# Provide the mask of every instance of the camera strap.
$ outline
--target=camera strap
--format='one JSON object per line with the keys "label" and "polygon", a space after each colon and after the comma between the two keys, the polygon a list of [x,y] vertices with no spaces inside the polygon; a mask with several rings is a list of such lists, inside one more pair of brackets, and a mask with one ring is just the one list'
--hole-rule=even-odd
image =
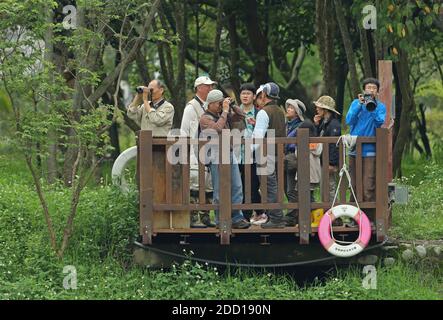
{"label": "camera strap", "polygon": [[162,99],[161,101],[156,104],[153,104],[153,108],[156,110],[162,105],[165,103],[165,99]]}

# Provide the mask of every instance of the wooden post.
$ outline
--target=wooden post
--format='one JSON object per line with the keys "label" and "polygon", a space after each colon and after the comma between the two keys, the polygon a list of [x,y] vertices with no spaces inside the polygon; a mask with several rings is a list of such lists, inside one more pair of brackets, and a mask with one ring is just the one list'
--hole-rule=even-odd
{"label": "wooden post", "polygon": [[229,245],[232,225],[232,220],[231,215],[232,211],[231,192],[231,174],[230,151],[230,131],[227,129],[223,129],[220,136],[218,148],[219,152],[219,166],[218,164],[219,172],[219,218],[220,240],[221,245]]}
{"label": "wooden post", "polygon": [[356,190],[353,191],[356,193],[357,201],[360,203],[364,202],[363,201],[363,167],[362,160],[363,162],[362,153],[362,143],[358,141],[358,137],[357,140],[356,146],[355,167],[355,177],[356,181],[355,182]]}
{"label": "wooden post", "polygon": [[311,208],[310,201],[310,166],[309,135],[308,129],[300,128],[297,131],[297,172],[299,216],[300,244],[309,244],[309,237],[311,230],[311,219],[310,212]]}
{"label": "wooden post", "polygon": [[252,143],[252,139],[248,138],[246,140],[245,138],[244,148],[245,152],[244,153],[244,160],[243,158],[244,164],[244,188],[245,192],[244,197],[244,203],[247,204],[251,203],[251,173],[252,175],[251,165],[253,161],[252,156],[251,149]]}
{"label": "wooden post", "polygon": [[142,237],[142,243],[146,245],[148,244],[152,244],[153,224],[153,182],[151,177],[153,176],[152,145],[152,131],[141,130],[139,134],[139,150],[140,159],[139,163],[140,181],[139,204],[140,218],[140,234]]}
{"label": "wooden post", "polygon": [[378,128],[376,131],[376,234],[378,242],[382,242],[386,236],[388,204],[388,188],[387,179],[388,165],[386,161],[388,150],[387,146],[388,140],[388,129],[384,128]]}
{"label": "wooden post", "polygon": [[323,146],[322,157],[322,168],[321,191],[322,197],[321,195],[322,201],[320,202],[325,202],[332,203],[333,199],[330,199],[329,184],[329,144],[327,143],[323,143],[322,146]]}
{"label": "wooden post", "polygon": [[[393,176],[393,134],[394,120],[391,116],[391,110],[396,107],[392,105],[393,98],[392,91],[393,74],[392,71],[392,61],[388,60],[380,60],[378,63],[378,76],[381,85],[379,95],[379,99],[385,104],[386,108],[386,115],[385,122],[383,127],[388,128],[387,145],[387,161],[388,165],[387,170],[387,183],[392,182]],[[386,210],[386,227],[389,228],[390,226],[392,214],[390,209]]]}
{"label": "wooden post", "polygon": [[284,146],[281,142],[277,144],[277,166],[276,168],[278,177],[277,178],[277,201],[281,204],[283,204],[283,197],[285,188],[284,187],[285,178],[284,177]]}
{"label": "wooden post", "polygon": [[198,170],[199,190],[199,204],[201,205],[206,204],[206,169],[204,163],[201,162],[199,158],[200,158],[200,154],[203,147],[203,142],[199,141],[198,148],[198,154],[197,158],[198,162]]}
{"label": "wooden post", "polygon": [[380,86],[379,95],[378,99],[383,102],[386,107],[386,116],[384,126],[382,127],[389,128],[388,136],[387,153],[388,168],[387,175],[388,182],[391,182],[393,177],[393,164],[392,159],[393,151],[393,123],[394,119],[391,118],[391,110],[396,107],[392,105],[392,83],[393,79],[392,68],[392,61],[388,60],[379,60],[378,63],[378,78],[380,82]]}

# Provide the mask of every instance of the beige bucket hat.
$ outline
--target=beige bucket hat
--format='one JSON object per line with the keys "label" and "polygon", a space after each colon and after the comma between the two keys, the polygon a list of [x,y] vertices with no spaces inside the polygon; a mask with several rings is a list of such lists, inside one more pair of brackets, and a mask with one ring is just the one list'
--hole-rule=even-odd
{"label": "beige bucket hat", "polygon": [[317,101],[313,101],[314,105],[320,108],[326,109],[336,113],[336,114],[340,115],[340,114],[335,108],[336,106],[335,101],[332,97],[328,96],[321,96]]}

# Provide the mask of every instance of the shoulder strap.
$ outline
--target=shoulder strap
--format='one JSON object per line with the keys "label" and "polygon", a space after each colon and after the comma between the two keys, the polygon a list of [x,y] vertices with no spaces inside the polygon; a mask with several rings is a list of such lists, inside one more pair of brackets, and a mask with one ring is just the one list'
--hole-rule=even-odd
{"label": "shoulder strap", "polygon": [[200,99],[196,96],[188,103],[193,107],[193,109],[196,114],[197,118],[201,117],[200,116],[199,109],[200,107],[203,111],[203,105]]}

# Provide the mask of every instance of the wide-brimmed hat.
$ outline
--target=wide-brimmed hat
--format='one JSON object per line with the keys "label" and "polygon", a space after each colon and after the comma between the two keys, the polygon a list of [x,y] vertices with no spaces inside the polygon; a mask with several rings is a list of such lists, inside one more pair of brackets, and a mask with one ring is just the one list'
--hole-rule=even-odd
{"label": "wide-brimmed hat", "polygon": [[335,109],[336,106],[335,101],[332,97],[328,96],[321,96],[317,101],[313,101],[314,105],[320,108],[329,110],[339,115],[341,114]]}
{"label": "wide-brimmed hat", "polygon": [[304,121],[304,114],[306,111],[306,107],[303,102],[297,99],[287,99],[285,105],[286,111],[289,106],[292,106],[295,110],[300,120]]}
{"label": "wide-brimmed hat", "polygon": [[203,106],[206,110],[209,104],[214,102],[223,101],[224,99],[223,93],[219,90],[218,89],[214,89],[209,92],[206,100]]}
{"label": "wide-brimmed hat", "polygon": [[198,86],[203,84],[208,85],[213,85],[218,83],[214,81],[213,81],[207,76],[201,76],[197,78],[194,83],[194,88],[196,88]]}

